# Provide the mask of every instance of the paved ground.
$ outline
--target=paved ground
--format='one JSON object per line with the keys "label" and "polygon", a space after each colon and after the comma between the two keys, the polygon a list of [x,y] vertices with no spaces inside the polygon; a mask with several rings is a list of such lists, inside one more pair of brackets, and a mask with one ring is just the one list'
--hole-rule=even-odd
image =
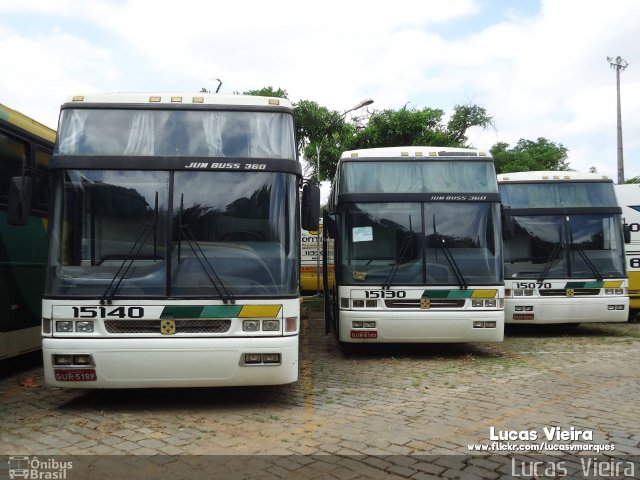
{"label": "paved ground", "polygon": [[[239,463],[233,469],[237,478],[250,478],[239,473],[250,465],[269,472],[269,478],[321,478],[418,478],[508,478],[515,467],[511,458],[485,452],[469,460],[469,445],[515,444],[530,445],[546,440],[544,428],[556,426],[574,435],[577,430],[592,432],[592,438],[554,439],[548,445],[613,445],[616,455],[640,455],[640,323],[590,325],[570,328],[508,330],[505,343],[490,345],[464,345],[368,346],[344,352],[332,336],[324,336],[321,313],[310,309],[301,340],[301,373],[299,383],[283,387],[117,391],[65,390],[45,387],[38,355],[0,364],[0,455],[253,455],[224,460]],[[564,457],[557,451],[546,451],[555,462]],[[502,435],[530,436],[506,442]],[[422,456],[436,456],[437,461],[416,461]],[[461,468],[450,463],[463,462],[464,476],[457,475]],[[273,458],[268,469],[259,463]],[[490,439],[491,428],[500,441]]]}

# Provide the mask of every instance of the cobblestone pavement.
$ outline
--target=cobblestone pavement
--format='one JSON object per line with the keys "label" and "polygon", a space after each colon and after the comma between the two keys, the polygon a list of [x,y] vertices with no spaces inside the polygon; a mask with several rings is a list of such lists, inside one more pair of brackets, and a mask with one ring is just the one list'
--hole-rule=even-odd
{"label": "cobblestone pavement", "polygon": [[[499,478],[514,472],[504,451],[470,457],[469,445],[506,446],[507,440],[492,441],[490,434],[523,436],[534,430],[538,438],[517,438],[509,444],[537,444],[546,439],[544,428],[556,426],[576,436],[578,431],[592,431],[592,438],[554,439],[548,444],[614,445],[616,455],[640,455],[640,323],[598,324],[570,327],[509,329],[503,344],[429,345],[368,345],[343,351],[332,336],[325,336],[320,311],[311,310],[303,323],[299,382],[292,385],[272,387],[96,391],[92,390],[67,390],[45,387],[38,355],[0,363],[0,455],[269,455],[279,459],[265,478],[290,478],[308,463],[323,464],[323,475],[296,475],[300,478],[373,478],[384,472],[383,478]],[[465,475],[457,477],[449,463],[461,459],[465,462]],[[440,456],[438,462],[416,463],[416,456]],[[269,457],[246,457],[245,467],[250,461]],[[561,452],[550,451],[552,458],[560,458]]]}

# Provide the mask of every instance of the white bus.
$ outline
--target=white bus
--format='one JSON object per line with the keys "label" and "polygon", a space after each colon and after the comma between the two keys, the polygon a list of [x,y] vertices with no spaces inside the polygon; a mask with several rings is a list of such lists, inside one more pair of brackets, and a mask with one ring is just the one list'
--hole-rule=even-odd
{"label": "white bus", "polygon": [[612,181],[603,175],[572,172],[551,171],[547,172],[523,172],[497,175],[503,209],[503,232],[505,271],[505,323],[538,323],[622,322],[627,320],[629,303],[627,295],[627,278],[625,269],[624,248],[620,214],[621,210],[617,203]]}
{"label": "white bus", "polygon": [[622,210],[623,225],[629,236],[629,243],[625,244],[626,266],[628,274],[628,285],[629,307],[632,314],[640,311],[640,184],[621,184],[614,187],[618,203]]}
{"label": "white bus", "polygon": [[293,111],[287,99],[199,94],[90,94],[74,96],[62,105],[58,137],[51,161],[53,202],[50,218],[50,249],[42,311],[43,356],[46,384],[61,387],[99,388],[266,385],[291,383],[298,378],[300,237],[300,203],[305,228],[318,228],[319,190],[306,185],[300,202],[298,193],[303,179],[295,148]]}
{"label": "white bus", "polygon": [[336,285],[325,298],[326,330],[335,332],[340,342],[444,343],[457,342],[502,342],[504,329],[504,292],[500,222],[500,206],[493,159],[477,150],[443,147],[413,146],[346,151],[339,160],[324,220],[324,232],[334,239]]}

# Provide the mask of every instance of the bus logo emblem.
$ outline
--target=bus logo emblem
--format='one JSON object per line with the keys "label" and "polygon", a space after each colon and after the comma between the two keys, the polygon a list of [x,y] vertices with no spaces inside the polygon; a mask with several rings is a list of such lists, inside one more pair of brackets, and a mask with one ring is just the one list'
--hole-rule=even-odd
{"label": "bus logo emblem", "polygon": [[166,335],[172,335],[176,333],[176,325],[174,320],[161,320],[160,331],[161,329],[161,334]]}
{"label": "bus logo emblem", "polygon": [[570,289],[566,289],[566,296],[568,297],[572,297],[576,294],[575,293],[574,289],[568,288]]}
{"label": "bus logo emblem", "polygon": [[431,307],[431,300],[427,298],[421,298],[420,301],[420,308],[423,309],[430,309]]}

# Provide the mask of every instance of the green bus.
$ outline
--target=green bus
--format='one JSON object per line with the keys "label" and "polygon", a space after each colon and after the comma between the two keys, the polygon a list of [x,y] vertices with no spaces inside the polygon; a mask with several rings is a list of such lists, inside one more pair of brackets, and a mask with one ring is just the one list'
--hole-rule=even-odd
{"label": "green bus", "polygon": [[[0,360],[38,349],[41,345],[41,299],[44,288],[48,238],[47,229],[47,217],[49,190],[48,162],[52,153],[56,135],[55,131],[17,111],[0,104],[0,317]],[[31,199],[27,225],[22,226],[9,225],[8,217],[8,199],[13,178],[29,179]]]}

